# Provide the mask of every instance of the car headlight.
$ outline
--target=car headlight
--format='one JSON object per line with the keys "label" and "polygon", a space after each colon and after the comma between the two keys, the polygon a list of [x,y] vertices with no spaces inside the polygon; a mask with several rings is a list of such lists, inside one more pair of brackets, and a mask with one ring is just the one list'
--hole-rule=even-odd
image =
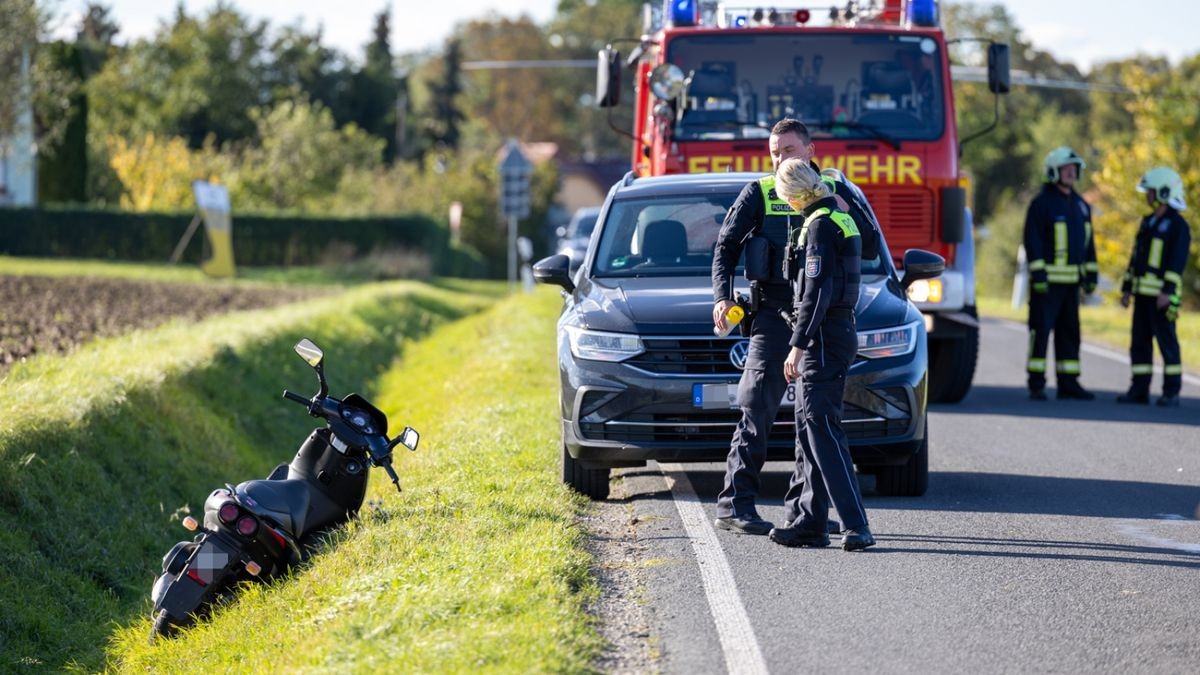
{"label": "car headlight", "polygon": [[917,340],[917,333],[918,321],[906,325],[877,330],[859,332],[857,336],[858,340],[858,354],[868,359],[892,357],[909,354],[914,351]]}
{"label": "car headlight", "polygon": [[921,279],[913,282],[908,289],[908,296],[913,302],[924,303],[937,303],[941,302],[943,295],[943,285],[940,279]]}
{"label": "car headlight", "polygon": [[617,362],[622,361],[642,353],[644,349],[639,335],[594,331],[575,326],[566,326],[571,353],[578,359]]}

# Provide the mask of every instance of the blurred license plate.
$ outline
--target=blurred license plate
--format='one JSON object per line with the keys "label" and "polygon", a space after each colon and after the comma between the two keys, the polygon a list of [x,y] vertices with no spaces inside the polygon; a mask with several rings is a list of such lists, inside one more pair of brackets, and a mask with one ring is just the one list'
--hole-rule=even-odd
{"label": "blurred license plate", "polygon": [[[693,384],[693,407],[707,409],[737,409],[736,395],[738,387],[737,383],[723,383],[721,384]],[[794,407],[796,399],[795,383],[788,383],[781,401],[783,407]]]}

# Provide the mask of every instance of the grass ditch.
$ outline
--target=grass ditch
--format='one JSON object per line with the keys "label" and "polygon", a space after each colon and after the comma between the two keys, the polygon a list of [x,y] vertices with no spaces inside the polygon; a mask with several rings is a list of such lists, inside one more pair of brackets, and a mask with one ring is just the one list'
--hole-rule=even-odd
{"label": "grass ditch", "polygon": [[[421,449],[398,457],[396,464],[405,492],[400,494],[376,471],[361,518],[337,532],[335,545],[281,583],[253,587],[205,622],[172,641],[147,645],[148,620],[142,620],[116,633],[108,664],[116,669],[161,672],[387,672],[466,672],[480,669],[503,672],[586,672],[602,644],[583,606],[597,595],[577,517],[586,500],[564,488],[557,475],[558,429],[554,325],[561,299],[544,287],[537,295],[509,298],[485,312],[439,328],[427,339],[410,345],[380,381],[376,401],[394,425],[409,424],[422,431]],[[328,371],[338,373],[343,358],[327,348]]]}
{"label": "grass ditch", "polygon": [[105,650],[113,632],[149,611],[149,588],[164,552],[185,533],[178,522],[189,509],[197,509],[213,486],[263,475],[279,461],[289,459],[314,423],[278,397],[284,387],[307,393],[315,387],[312,373],[290,350],[299,337],[310,336],[330,352],[330,385],[340,394],[374,382],[411,343],[405,341],[492,304],[493,299],[467,290],[399,282],[359,287],[338,295],[269,309],[225,315],[194,324],[176,321],[154,329],[90,343],[68,357],[37,357],[18,365],[0,379],[0,578],[0,670],[98,670],[114,665]]}

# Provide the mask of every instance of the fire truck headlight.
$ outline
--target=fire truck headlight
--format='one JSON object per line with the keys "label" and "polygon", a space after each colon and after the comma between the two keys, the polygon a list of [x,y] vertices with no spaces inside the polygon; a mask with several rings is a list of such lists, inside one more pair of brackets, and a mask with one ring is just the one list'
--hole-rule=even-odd
{"label": "fire truck headlight", "polygon": [[908,296],[912,301],[920,303],[937,303],[941,302],[943,295],[943,288],[941,279],[922,280],[914,281],[908,288]]}
{"label": "fire truck headlight", "polygon": [[685,84],[685,76],[682,70],[674,64],[665,63],[657,66],[651,71],[649,82],[651,90],[656,97],[665,100],[673,100],[682,94]]}

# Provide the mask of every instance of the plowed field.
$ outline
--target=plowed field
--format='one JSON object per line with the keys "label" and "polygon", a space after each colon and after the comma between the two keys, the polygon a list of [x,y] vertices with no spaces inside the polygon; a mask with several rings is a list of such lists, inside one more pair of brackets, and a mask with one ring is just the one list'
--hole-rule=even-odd
{"label": "plowed field", "polygon": [[40,353],[65,353],[96,337],[120,335],[135,329],[153,327],[175,317],[194,320],[231,311],[260,308],[299,300],[327,292],[317,288],[265,288],[142,281],[110,278],[78,277],[0,276],[0,370],[21,359]]}

